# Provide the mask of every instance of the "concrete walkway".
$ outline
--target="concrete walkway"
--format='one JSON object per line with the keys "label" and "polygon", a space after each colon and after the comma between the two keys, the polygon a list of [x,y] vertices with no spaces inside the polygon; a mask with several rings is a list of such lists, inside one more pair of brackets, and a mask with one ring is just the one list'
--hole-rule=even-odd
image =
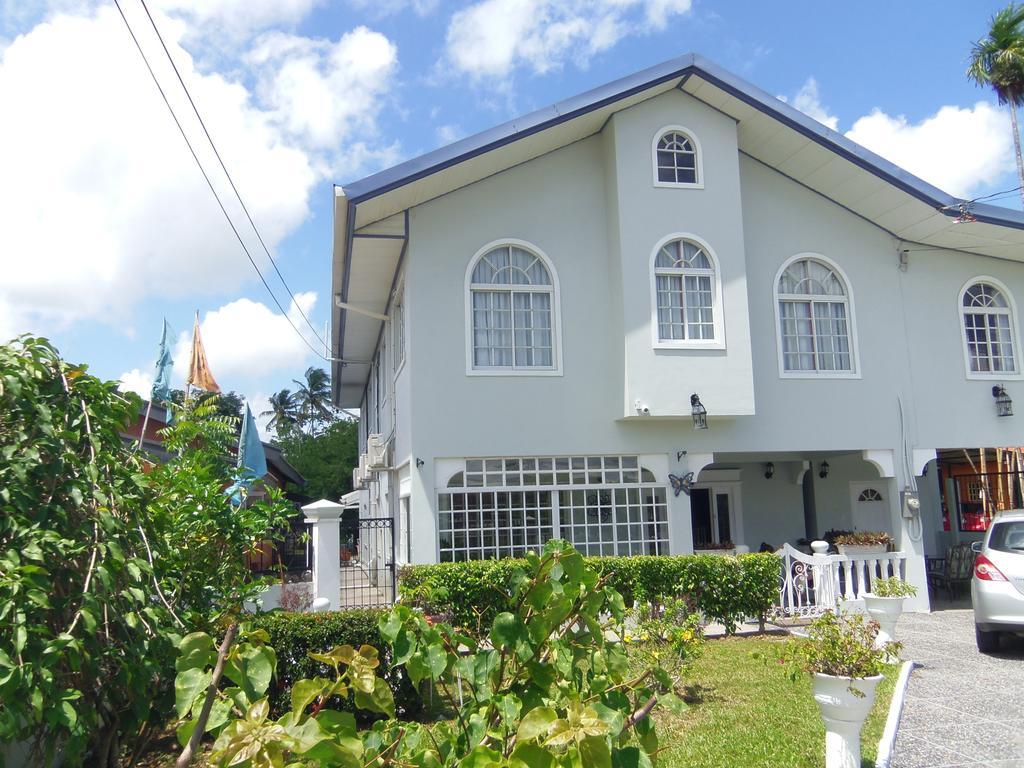
{"label": "concrete walkway", "polygon": [[1024,767],[1024,638],[1004,637],[1000,654],[984,655],[977,651],[974,635],[973,612],[969,609],[939,610],[931,614],[903,614],[897,627],[897,639],[904,643],[903,658],[919,662],[922,666],[912,673],[892,763],[893,768],[950,768],[964,766],[999,768]]}

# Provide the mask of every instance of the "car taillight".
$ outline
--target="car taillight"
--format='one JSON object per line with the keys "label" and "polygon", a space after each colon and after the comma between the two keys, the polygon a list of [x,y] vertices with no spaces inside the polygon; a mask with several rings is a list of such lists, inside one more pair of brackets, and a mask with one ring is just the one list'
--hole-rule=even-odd
{"label": "car taillight", "polygon": [[974,569],[975,575],[979,580],[1002,582],[1008,581],[1005,577],[988,558],[981,554],[976,557]]}

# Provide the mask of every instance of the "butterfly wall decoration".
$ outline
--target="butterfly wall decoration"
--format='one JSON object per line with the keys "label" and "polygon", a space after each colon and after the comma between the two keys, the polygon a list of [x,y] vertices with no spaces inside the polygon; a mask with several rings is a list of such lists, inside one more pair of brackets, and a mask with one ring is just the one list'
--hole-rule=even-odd
{"label": "butterfly wall decoration", "polygon": [[677,496],[682,492],[689,496],[691,487],[693,483],[694,473],[690,471],[681,477],[673,474],[669,474],[669,481],[674,491],[674,495]]}

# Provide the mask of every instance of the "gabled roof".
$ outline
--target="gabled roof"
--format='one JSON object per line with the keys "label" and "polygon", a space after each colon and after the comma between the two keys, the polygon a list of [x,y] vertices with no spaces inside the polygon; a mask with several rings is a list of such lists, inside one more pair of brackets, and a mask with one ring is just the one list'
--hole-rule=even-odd
{"label": "gabled roof", "polygon": [[[964,201],[938,189],[696,53],[687,54],[570,98],[336,189],[333,291],[344,303],[377,313],[386,313],[395,275],[403,253],[407,225],[404,216],[410,208],[600,131],[610,114],[676,88],[737,120],[740,152],[771,167],[800,184],[824,196],[908,243],[1024,261],[1024,212]],[[337,358],[370,360],[376,348],[382,322],[341,308],[334,324],[333,345]],[[335,398],[342,406],[358,406],[370,366],[357,363],[343,366],[336,364],[333,377]],[[971,223],[962,223],[962,211],[969,210]]]}

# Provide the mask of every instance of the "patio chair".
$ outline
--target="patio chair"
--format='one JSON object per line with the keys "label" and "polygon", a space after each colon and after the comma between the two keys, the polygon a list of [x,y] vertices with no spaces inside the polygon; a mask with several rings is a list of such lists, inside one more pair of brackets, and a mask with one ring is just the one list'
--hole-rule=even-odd
{"label": "patio chair", "polygon": [[928,585],[935,590],[945,589],[950,603],[963,585],[969,584],[973,571],[975,555],[971,548],[969,543],[963,542],[947,548],[945,558],[927,558],[926,563]]}

